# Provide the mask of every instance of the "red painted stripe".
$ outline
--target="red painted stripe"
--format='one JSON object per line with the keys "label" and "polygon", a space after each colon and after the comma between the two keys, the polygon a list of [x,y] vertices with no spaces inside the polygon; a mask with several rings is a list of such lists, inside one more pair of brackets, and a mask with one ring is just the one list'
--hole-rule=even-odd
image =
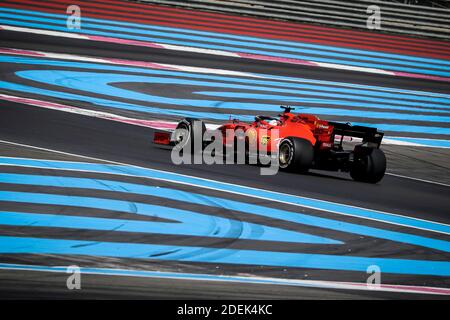
{"label": "red painted stripe", "polygon": [[153,25],[158,25],[162,26],[175,27],[230,34],[255,37],[278,40],[284,40],[307,43],[350,48],[372,51],[395,53],[418,56],[431,57],[443,59],[450,59],[450,50],[433,49],[429,47],[418,47],[411,44],[402,45],[398,44],[377,44],[374,42],[369,45],[367,41],[361,40],[345,40],[330,36],[315,35],[311,35],[306,32],[300,36],[298,35],[280,35],[243,30],[237,30],[231,27],[215,26],[204,27],[200,25],[183,22],[178,22],[169,20],[158,17],[151,21]]}
{"label": "red painted stripe", "polygon": [[[235,25],[242,29],[243,27],[247,26],[260,29],[263,22],[264,26],[264,35],[268,33],[270,34],[269,30],[277,30],[282,32],[291,31],[298,33],[300,27],[302,33],[314,31],[324,35],[330,35],[330,31],[336,31],[337,29],[333,29],[303,24],[296,24],[286,23],[273,29],[273,20],[258,20],[254,23],[250,23],[240,17],[217,14],[215,18],[209,18],[206,20],[202,18],[203,12],[195,12],[195,22],[205,21],[220,27],[229,27]],[[184,9],[183,13],[175,13],[171,11],[179,11],[182,9],[177,9],[150,5],[146,5],[139,10],[127,7],[133,3],[127,3],[126,12],[120,12],[124,7],[121,1],[122,6],[113,6],[108,4],[77,1],[75,2],[84,7],[92,7],[97,9],[102,8],[108,10],[96,10],[95,12],[105,13],[122,16],[125,14],[129,17],[143,17],[148,18],[152,16],[157,17],[170,17],[178,23],[183,23],[184,20],[193,21],[192,11]],[[431,46],[437,46],[438,49],[442,47],[442,43],[430,40],[423,40],[414,38],[391,36],[381,34],[367,33],[362,33],[358,31],[339,29],[339,34],[340,39],[346,34],[359,35],[361,39],[366,41],[369,34],[372,42],[375,39],[383,39],[383,41],[392,41],[398,38],[402,41],[408,40],[410,45],[426,45],[428,49]],[[65,4],[60,1],[51,0],[46,2],[45,6],[52,2],[54,6],[59,3],[61,9],[65,9]],[[31,0],[17,0],[13,3],[21,2],[31,4],[36,4],[36,2]],[[138,14],[130,13],[137,12]]]}
{"label": "red painted stripe", "polygon": [[[120,7],[108,5],[100,5],[100,7],[108,8],[108,10],[104,10],[98,9],[100,4],[90,3],[86,3],[82,1],[73,1],[84,8],[84,12],[88,6],[89,12],[95,12],[106,13],[110,15],[116,14],[120,16],[124,16],[124,13],[119,11],[124,7]],[[140,14],[130,14],[132,10],[127,8],[127,12],[125,14],[129,17],[144,17],[146,18],[145,22],[149,23],[149,18],[153,16],[159,18],[162,16],[171,16],[171,13],[164,12],[164,10],[170,10],[173,8],[168,8],[152,6],[152,9],[148,11],[139,10]],[[192,11],[188,11],[190,14],[179,15],[175,17],[175,20],[172,20],[173,23],[184,24],[186,20],[192,20]],[[65,11],[66,5],[57,0],[56,3],[47,0],[46,3],[41,5],[57,7],[60,9]],[[227,21],[227,25],[216,23],[209,23],[209,25],[225,28],[230,28],[230,25],[235,22]],[[259,35],[270,35],[269,29],[270,30],[268,21],[264,21],[264,34],[259,33]],[[25,0],[17,0],[13,2],[18,4],[18,2],[32,5],[37,3],[35,1]],[[302,27],[303,34],[308,34],[307,25],[296,25],[295,31],[298,31],[299,26]],[[413,41],[420,41],[416,39],[408,39],[411,40],[407,45],[411,46],[417,46],[417,44],[410,42]],[[370,34],[371,36],[371,42],[381,35],[379,35]],[[261,30],[261,21],[259,21],[259,25],[253,25]],[[428,49],[434,44],[430,43],[427,43],[426,49]],[[196,17],[195,22],[200,21],[200,20],[196,12]],[[240,28],[246,24],[243,22],[239,22]],[[438,50],[442,48],[442,44],[438,42]],[[347,30],[339,30],[340,38],[342,33]],[[326,34],[329,38],[330,30],[326,30]],[[364,40],[367,40],[367,34],[364,35]],[[282,30],[289,30],[286,26]],[[217,17],[214,21],[220,21]],[[390,40],[384,40],[385,43]],[[145,11],[145,15],[141,14]],[[423,47],[423,44],[419,45]],[[94,9],[89,7],[94,7]]]}
{"label": "red painted stripe", "polygon": [[[301,41],[305,42],[327,44],[325,45],[345,46],[353,48],[357,48],[375,51],[373,46],[363,45],[351,45],[353,44],[346,45],[342,42],[334,41],[319,41],[315,39],[302,38]],[[148,20],[124,19],[121,17],[113,17],[101,15],[91,14],[85,10],[83,10],[83,15],[91,17],[107,18],[111,20],[120,20],[144,23],[148,23]],[[444,59],[449,59],[450,55],[439,54],[435,51],[415,50],[415,56],[425,56]],[[188,25],[184,23],[178,23],[177,26],[179,27],[218,32],[223,32],[223,28],[209,28],[199,27],[195,25]],[[402,49],[400,50],[395,48],[382,48],[381,45],[377,45],[377,51],[392,52],[402,54],[411,54],[413,50]],[[59,5],[61,10],[55,10],[47,9],[43,11],[54,13],[64,13],[66,8],[65,6]],[[250,35],[251,36],[260,36],[260,34],[249,32],[236,32],[230,31],[229,33]],[[152,24],[164,25],[173,27],[176,22],[168,23],[160,22],[156,23],[156,21],[152,20]],[[299,37],[270,37],[273,38],[277,38],[285,40],[291,40],[298,41]],[[32,9],[28,6],[9,4],[10,7],[25,9]],[[42,11],[41,7],[37,8],[33,7],[33,9]]]}
{"label": "red painted stripe", "polygon": [[[329,35],[331,31],[339,31],[339,38],[343,35],[355,35],[360,36],[365,40],[369,37],[382,39],[387,41],[392,40],[396,40],[412,42],[432,46],[442,47],[442,42],[426,39],[421,39],[402,36],[379,34],[371,32],[358,31],[345,29],[338,29],[313,25],[284,22],[279,22],[260,18],[260,19],[238,16],[234,16],[216,13],[210,13],[195,11],[195,22],[202,18],[209,17],[209,21],[219,21],[223,22],[222,26],[226,26],[230,24],[234,24],[240,26],[249,26],[261,28],[262,25],[266,29],[276,27],[279,31],[290,30],[297,32],[300,27],[302,31],[312,30],[321,32]],[[131,3],[132,6],[139,6],[139,9],[132,9],[127,3],[127,13],[131,10],[135,12],[150,14],[157,12],[166,15],[177,14],[176,18],[186,18],[192,21],[192,10],[165,7],[153,5],[144,5]],[[113,0],[108,0],[107,4],[116,3],[119,7],[116,6],[106,5],[104,0],[97,0],[89,2],[94,6],[99,7],[101,6],[112,9],[120,9],[120,4],[124,3]]]}
{"label": "red painted stripe", "polygon": [[[312,66],[321,67],[320,63],[312,61],[285,58],[263,55],[250,54],[239,52],[229,52],[226,56],[230,53],[235,57],[257,60],[295,64]],[[167,49],[167,45],[150,42],[138,41],[111,37],[93,36],[86,35],[85,37],[89,40],[121,44],[164,49]],[[450,78],[419,74],[412,73],[398,72],[386,70],[379,69],[379,71],[382,71],[387,74],[404,77],[413,78],[450,82]],[[118,62],[118,60],[109,60],[112,62]],[[0,50],[1,51],[9,52],[7,51],[10,49]]]}
{"label": "red painted stripe", "polygon": [[[335,37],[333,40],[321,40],[324,39],[331,39],[321,36],[315,36],[308,33],[303,30],[298,30],[298,27],[303,25],[297,25],[297,34],[301,31],[300,36],[293,36],[279,35],[266,32],[262,33],[255,30],[251,31],[239,29],[218,23],[208,23],[207,27],[198,24],[197,13],[193,18],[191,10],[182,10],[190,14],[171,19],[172,13],[166,14],[166,10],[173,11],[180,11],[181,9],[168,8],[148,5],[144,5],[146,14],[133,14],[129,13],[128,3],[121,2],[122,7],[92,3],[87,3],[83,1],[72,1],[72,3],[80,5],[84,16],[136,22],[143,23],[149,23],[170,26],[174,26],[207,31],[224,32],[254,36],[263,36],[266,38],[273,38],[333,45],[364,49],[416,55],[448,59],[450,58],[450,49],[448,49],[439,42],[433,42],[440,45],[439,50],[433,49],[427,45],[428,49],[424,49],[422,44],[407,43],[408,49],[402,48],[402,44],[398,43],[394,47],[386,48],[386,45],[382,46],[373,41],[374,39],[370,38],[371,44],[366,44],[348,43],[348,40],[339,39]],[[35,1],[23,0],[15,0],[14,3],[4,2],[10,7],[30,9],[55,13],[64,14],[67,6],[59,1],[56,3],[49,1],[37,4]],[[264,27],[267,21],[259,20],[259,24],[264,23]],[[93,12],[103,12],[109,15],[97,14]],[[329,29],[328,33],[332,30],[341,32],[343,30]],[[127,12],[119,12],[124,9],[125,4]],[[53,9],[43,10],[42,6]],[[145,19],[138,19],[133,17],[145,17]],[[109,10],[99,9],[98,6],[102,8],[109,8]],[[404,40],[411,41],[409,38],[401,38]],[[412,51],[412,45],[414,45],[416,49]],[[111,15],[119,15],[121,16],[115,17]],[[308,38],[312,36],[316,39]]]}
{"label": "red painted stripe", "polygon": [[[359,35],[367,39],[368,36],[372,37],[376,37],[389,40],[392,39],[396,39],[404,41],[405,39],[429,45],[438,44],[440,47],[442,44],[433,40],[391,35],[378,34],[370,32],[344,29],[338,29],[327,27],[308,24],[285,22],[270,20],[262,18],[256,18],[239,16],[219,13],[211,13],[199,11],[195,11],[195,20],[202,18],[210,18],[210,20],[242,25],[249,25],[261,27],[262,23],[264,24],[264,28],[268,28],[270,26],[278,26],[280,30],[290,29],[296,31],[300,28],[303,30],[313,30],[325,32],[329,34],[330,30],[333,31],[339,30],[340,36],[343,34],[355,35]],[[187,17],[192,19],[192,10],[159,6],[150,4],[144,5],[135,3],[127,4],[127,11],[132,10],[133,7],[138,7],[139,9],[133,11],[150,13],[156,11],[167,14],[173,14],[177,13],[179,17]],[[114,3],[117,5],[123,5],[123,1],[109,0],[96,0],[89,3],[99,6],[99,4],[109,4]]]}

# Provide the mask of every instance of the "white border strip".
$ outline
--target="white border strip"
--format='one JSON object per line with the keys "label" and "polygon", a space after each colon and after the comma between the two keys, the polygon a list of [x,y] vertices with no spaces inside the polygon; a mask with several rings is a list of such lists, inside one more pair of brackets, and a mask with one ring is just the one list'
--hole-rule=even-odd
{"label": "white border strip", "polygon": [[0,29],[11,31],[37,34],[49,36],[63,37],[80,39],[94,41],[146,47],[169,50],[222,56],[248,59],[283,63],[295,65],[302,65],[314,67],[329,68],[339,70],[345,70],[370,73],[375,74],[379,74],[412,78],[425,79],[450,82],[450,77],[433,76],[426,74],[399,72],[388,70],[339,64],[318,62],[305,60],[279,57],[275,56],[256,54],[250,54],[246,53],[207,49],[187,46],[173,45],[163,43],[149,42],[101,36],[95,36],[38,29],[5,25],[0,25]]}
{"label": "white border strip", "polygon": [[[307,280],[279,278],[248,276],[249,277],[203,274],[183,273],[125,269],[101,268],[95,268],[83,267],[80,270],[81,274],[134,277],[168,279],[195,281],[207,281],[237,283],[248,283],[266,285],[273,285],[292,286],[313,288],[370,291],[421,294],[444,295],[450,295],[450,289],[448,288],[389,284],[369,285],[367,283],[351,282],[344,282],[317,280]],[[32,271],[39,272],[44,272],[67,273],[67,267],[57,266],[28,265],[0,263],[0,270]]]}

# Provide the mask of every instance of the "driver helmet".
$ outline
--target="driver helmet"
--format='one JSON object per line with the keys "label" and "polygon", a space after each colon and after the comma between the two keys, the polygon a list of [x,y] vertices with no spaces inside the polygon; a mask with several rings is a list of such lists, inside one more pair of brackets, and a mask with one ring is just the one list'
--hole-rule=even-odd
{"label": "driver helmet", "polygon": [[278,125],[278,121],[276,120],[271,120],[267,123],[269,123],[269,125],[273,126],[277,126]]}

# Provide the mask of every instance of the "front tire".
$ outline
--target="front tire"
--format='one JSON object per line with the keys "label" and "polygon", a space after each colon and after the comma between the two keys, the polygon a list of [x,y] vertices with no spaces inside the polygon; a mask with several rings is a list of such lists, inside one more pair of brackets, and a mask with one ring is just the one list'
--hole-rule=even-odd
{"label": "front tire", "polygon": [[296,137],[289,137],[283,140],[282,140],[279,146],[279,152],[278,157],[280,169],[288,171],[307,172],[311,166],[313,161],[314,155],[314,150],[312,145],[308,140]]}
{"label": "front tire", "polygon": [[360,155],[355,155],[355,161],[350,171],[351,177],[356,181],[371,183],[376,183],[380,181],[384,176],[386,169],[386,159],[385,155],[383,151],[379,149],[369,149],[369,151],[364,153]]}
{"label": "front tire", "polygon": [[[175,142],[175,147],[181,149],[188,148],[191,153],[195,153],[203,151],[203,139],[206,129],[204,122],[200,120],[192,118],[186,118],[179,122],[174,133],[173,139]],[[198,137],[196,142],[196,137]]]}

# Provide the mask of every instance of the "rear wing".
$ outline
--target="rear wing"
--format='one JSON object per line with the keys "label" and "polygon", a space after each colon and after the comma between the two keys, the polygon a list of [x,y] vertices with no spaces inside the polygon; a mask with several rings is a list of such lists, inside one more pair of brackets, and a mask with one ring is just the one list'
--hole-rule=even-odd
{"label": "rear wing", "polygon": [[366,144],[371,147],[375,147],[379,148],[382,140],[384,136],[384,133],[377,130],[377,128],[368,127],[355,125],[355,126],[347,123],[331,122],[327,122],[334,127],[333,134],[341,136],[341,142],[344,136],[351,137],[361,138],[363,144]]}

